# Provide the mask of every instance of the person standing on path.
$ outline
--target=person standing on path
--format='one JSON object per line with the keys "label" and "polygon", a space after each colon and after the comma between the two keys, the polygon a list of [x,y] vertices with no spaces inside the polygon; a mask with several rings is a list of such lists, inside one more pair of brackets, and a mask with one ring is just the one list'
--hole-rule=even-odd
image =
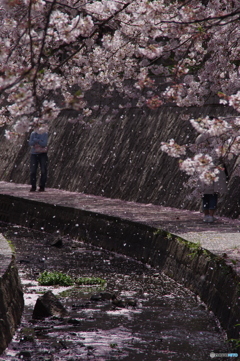
{"label": "person standing on path", "polygon": [[219,195],[221,195],[227,192],[227,186],[225,170],[225,166],[221,164],[218,177],[218,181],[212,183],[208,185],[204,184],[202,186],[202,190],[203,194],[202,198],[203,204],[203,208],[204,216],[203,221],[209,223],[213,223],[215,219],[214,218],[214,214],[216,210]]}
{"label": "person standing on path", "polygon": [[[209,184],[203,183],[205,182],[200,182],[200,190],[202,194],[202,200],[203,210],[204,216],[203,221],[209,223],[213,223],[215,219],[214,216],[217,206],[219,195],[224,195],[227,191],[227,186],[228,176],[226,167],[222,158],[215,157],[215,164],[218,168],[219,172],[218,175],[218,180],[213,181]],[[203,144],[204,149],[201,150],[204,152],[209,153],[212,151],[209,143],[209,146],[207,146],[208,140],[212,136],[208,134],[200,134],[196,140],[196,144],[200,145]]]}
{"label": "person standing on path", "polygon": [[42,192],[45,190],[45,186],[47,178],[48,155],[47,154],[48,132],[40,128],[36,128],[30,135],[29,144],[31,146],[30,167],[30,179],[31,187],[30,191],[32,192],[36,191],[37,174],[38,164],[40,165],[40,170],[41,174],[39,184],[39,191]]}

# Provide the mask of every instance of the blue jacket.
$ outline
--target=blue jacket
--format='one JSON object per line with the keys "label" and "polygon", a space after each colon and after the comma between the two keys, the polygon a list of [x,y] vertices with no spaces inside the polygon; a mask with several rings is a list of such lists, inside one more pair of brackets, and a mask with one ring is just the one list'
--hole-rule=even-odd
{"label": "blue jacket", "polygon": [[31,147],[31,154],[33,154],[46,153],[47,151],[48,135],[48,133],[42,133],[40,134],[34,131],[30,134],[29,144]]}

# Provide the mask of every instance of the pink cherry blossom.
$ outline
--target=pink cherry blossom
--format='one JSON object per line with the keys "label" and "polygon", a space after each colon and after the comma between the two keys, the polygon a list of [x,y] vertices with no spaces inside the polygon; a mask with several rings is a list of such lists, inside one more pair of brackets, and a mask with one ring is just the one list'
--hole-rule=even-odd
{"label": "pink cherry blossom", "polygon": [[[239,0],[178,1],[112,0],[89,1],[23,0],[3,0],[0,5],[0,126],[8,126],[6,137],[11,138],[16,134],[27,130],[37,122],[48,124],[56,117],[62,109],[73,109],[77,114],[76,120],[81,123],[90,119],[97,112],[104,111],[104,99],[118,96],[121,100],[119,108],[143,107],[147,105],[153,110],[170,102],[182,107],[202,106],[211,98],[219,98],[218,102],[240,113],[240,71],[239,58],[240,38],[239,17],[240,13]],[[173,141],[162,143],[162,150],[173,156],[181,159],[181,169],[192,176],[204,178],[207,182],[217,177],[217,158],[226,159],[240,154],[240,116],[210,118],[207,116],[190,120],[195,130],[207,138],[201,142],[190,145],[186,144],[178,145]],[[88,92],[95,89],[97,83],[104,89],[89,103]],[[187,148],[192,152],[192,156],[185,159]]]}

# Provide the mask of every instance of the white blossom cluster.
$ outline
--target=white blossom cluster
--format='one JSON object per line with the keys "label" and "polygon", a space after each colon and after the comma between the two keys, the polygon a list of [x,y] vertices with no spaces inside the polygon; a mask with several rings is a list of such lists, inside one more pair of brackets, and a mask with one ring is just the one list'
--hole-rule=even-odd
{"label": "white blossom cluster", "polygon": [[166,142],[161,142],[161,150],[167,153],[172,157],[178,158],[186,154],[186,146],[184,145],[181,146],[177,144],[174,140],[175,139],[171,139],[168,143]]}
{"label": "white blossom cluster", "polygon": [[207,117],[198,119],[190,119],[190,121],[193,126],[198,132],[204,134],[202,133],[207,134],[211,136],[222,136],[220,135],[227,133],[225,132],[229,132],[232,127],[230,123],[226,120],[219,117],[217,118],[210,118],[208,115]]}
{"label": "white blossom cluster", "polygon": [[[0,126],[7,124],[13,128],[5,133],[8,138],[27,131],[30,126],[38,124],[47,124],[58,115],[61,110],[70,108],[78,112],[78,120],[90,119],[96,111],[105,111],[101,105],[102,99],[120,94],[123,100],[119,108],[135,106],[141,107],[146,106],[155,109],[170,101],[182,107],[201,106],[209,99],[219,97],[219,102],[230,106],[240,113],[240,63],[239,59],[240,39],[239,17],[240,13],[239,0],[174,1],[157,0],[153,1],[139,0],[75,0],[2,0],[0,6]],[[240,151],[239,138],[240,117],[224,118],[206,118],[191,120],[192,125],[201,134],[208,134],[210,145],[204,153],[196,147],[191,161],[181,162],[181,168],[189,174],[196,173],[204,168],[207,172],[201,171],[206,179],[217,177],[214,166],[216,158],[234,155],[238,156]],[[179,146],[172,139],[169,144],[162,144],[162,149],[172,156],[181,158],[185,156],[187,145]],[[101,83],[103,91],[94,101],[88,104],[86,93],[97,85]]]}
{"label": "white blossom cluster", "polygon": [[[162,143],[161,149],[169,155],[173,157],[177,157],[181,158],[179,162],[180,169],[189,175],[188,185],[197,184],[196,179],[208,184],[218,180],[219,170],[231,160],[234,156],[239,158],[240,150],[240,117],[236,116],[231,116],[223,118],[219,117],[208,117],[196,119],[189,119],[194,128],[200,133],[194,144],[180,146],[172,139],[167,143]],[[192,157],[182,158],[187,154],[187,150],[192,153]],[[239,169],[234,169],[234,175],[239,175]],[[178,151],[180,150],[185,146],[185,152]],[[236,167],[239,168],[239,162],[237,162]]]}
{"label": "white blossom cluster", "polygon": [[199,153],[192,157],[193,158],[188,158],[181,162],[180,163],[180,169],[187,173],[187,174],[192,176],[207,184],[211,184],[213,182],[218,180],[219,169],[214,165],[213,158],[207,154],[205,154]]}

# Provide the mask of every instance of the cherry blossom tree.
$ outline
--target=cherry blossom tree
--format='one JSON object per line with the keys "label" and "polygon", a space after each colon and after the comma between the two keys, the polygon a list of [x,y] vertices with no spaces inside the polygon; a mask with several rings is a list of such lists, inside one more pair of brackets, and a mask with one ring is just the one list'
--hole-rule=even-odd
{"label": "cherry blossom tree", "polygon": [[[147,107],[155,109],[167,103],[174,103],[181,107],[202,106],[210,99],[230,106],[240,113],[240,19],[240,5],[238,0],[99,0],[2,0],[0,7],[0,95],[0,125],[9,125],[12,129],[5,132],[8,139],[29,130],[33,125],[47,125],[65,109],[74,110],[76,115],[74,121],[90,121],[96,115],[107,110],[102,99],[119,96],[121,100],[119,107]],[[173,140],[162,144],[162,149],[172,156],[181,157],[181,169],[190,174],[200,176],[206,182],[216,179],[218,173],[215,159],[240,155],[240,116],[235,117],[192,119],[191,123],[199,133],[209,135],[207,147],[203,140],[200,148],[207,151],[199,151],[199,145],[177,145]],[[102,91],[94,101],[89,102],[88,92],[100,83]],[[189,146],[192,153],[191,157],[186,156]]]}

